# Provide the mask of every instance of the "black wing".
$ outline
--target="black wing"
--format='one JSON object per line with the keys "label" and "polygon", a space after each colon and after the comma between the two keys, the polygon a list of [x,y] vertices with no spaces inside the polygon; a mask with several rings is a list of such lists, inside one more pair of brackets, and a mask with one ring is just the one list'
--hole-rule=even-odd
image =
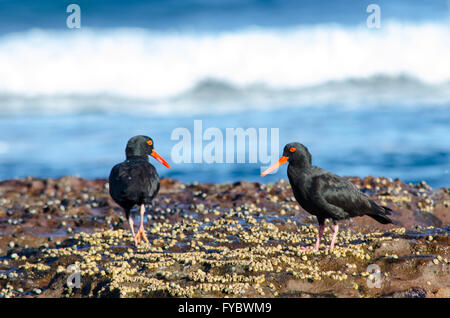
{"label": "black wing", "polygon": [[154,167],[149,163],[145,161],[132,161],[119,164],[112,168],[109,179],[111,198],[125,209],[131,209],[132,206],[136,204],[149,204],[157,194],[160,186],[159,177]]}
{"label": "black wing", "polygon": [[317,176],[313,178],[312,187],[312,194],[311,196],[316,206],[320,208],[324,213],[329,215],[328,217],[335,219],[344,219],[349,217],[360,216],[367,214],[380,214],[373,211],[375,207],[379,206],[363,193],[352,183],[345,179],[330,173],[326,173]]}

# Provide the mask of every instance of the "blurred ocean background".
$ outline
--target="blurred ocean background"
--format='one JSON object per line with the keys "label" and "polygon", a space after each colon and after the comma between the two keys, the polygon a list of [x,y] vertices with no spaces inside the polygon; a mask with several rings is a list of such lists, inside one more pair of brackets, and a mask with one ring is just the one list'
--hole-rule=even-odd
{"label": "blurred ocean background", "polygon": [[[265,1],[211,0],[143,1],[73,1],[81,7],[81,29],[67,29],[67,1],[0,0],[0,180],[26,176],[49,177],[76,175],[87,178],[107,178],[113,165],[123,160],[126,141],[133,135],[144,134],[153,137],[157,151],[170,162],[172,148],[178,141],[169,138],[176,127],[187,127],[193,135],[193,120],[203,119],[203,127],[232,128],[280,128],[280,153],[285,143],[298,140],[309,148],[313,156],[313,163],[341,175],[362,177],[370,175],[398,178],[406,182],[425,181],[434,187],[450,187],[450,3],[446,0],[322,1],[277,0]],[[185,182],[204,182],[217,183],[244,180],[267,182],[286,177],[285,166],[276,174],[263,178],[259,176],[261,164],[176,164],[169,170],[151,159],[161,176],[173,177]],[[373,2],[381,7],[381,28],[368,28],[366,7]]]}

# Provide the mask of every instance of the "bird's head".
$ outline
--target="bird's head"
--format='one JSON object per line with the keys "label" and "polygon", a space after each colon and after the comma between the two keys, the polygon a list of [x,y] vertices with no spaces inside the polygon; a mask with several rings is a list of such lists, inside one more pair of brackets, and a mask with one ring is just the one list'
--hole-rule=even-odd
{"label": "bird's head", "polygon": [[154,149],[154,144],[153,139],[147,136],[139,135],[131,138],[128,142],[126,148],[126,156],[127,158],[135,156],[140,157],[145,157],[149,155],[153,157],[162,164],[168,168],[170,168],[170,166]]}
{"label": "bird's head", "polygon": [[265,176],[280,166],[288,162],[293,165],[298,166],[304,167],[310,165],[311,165],[311,155],[306,147],[300,143],[296,142],[292,142],[287,144],[284,148],[283,152],[283,156],[275,163],[263,172],[260,176]]}

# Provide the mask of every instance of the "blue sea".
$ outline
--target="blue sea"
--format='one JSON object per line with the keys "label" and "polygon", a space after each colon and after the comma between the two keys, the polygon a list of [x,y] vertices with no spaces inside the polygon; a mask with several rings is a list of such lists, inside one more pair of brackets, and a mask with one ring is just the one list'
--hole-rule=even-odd
{"label": "blue sea", "polygon": [[[258,1],[219,0],[125,1],[76,1],[81,10],[81,29],[69,29],[66,24],[68,1],[22,1],[0,0],[0,180],[26,176],[51,177],[75,175],[87,178],[107,178],[112,166],[124,159],[125,144],[130,137],[139,134],[151,136],[160,155],[171,163],[173,150],[178,141],[170,137],[176,128],[185,128],[194,135],[194,121],[202,120],[203,129],[216,128],[225,134],[226,128],[263,129],[279,129],[279,154],[285,144],[296,140],[305,144],[312,154],[314,164],[344,176],[384,176],[410,182],[425,181],[433,187],[450,187],[450,1],[375,1],[380,9],[380,28],[368,28],[366,21],[370,13],[365,10],[374,1],[313,1],[285,0]],[[286,177],[286,166],[275,174],[260,178],[261,163],[178,163],[167,169],[151,158],[161,176],[170,177],[186,182],[223,183],[243,180],[270,182]],[[251,146],[237,150],[248,154]]]}

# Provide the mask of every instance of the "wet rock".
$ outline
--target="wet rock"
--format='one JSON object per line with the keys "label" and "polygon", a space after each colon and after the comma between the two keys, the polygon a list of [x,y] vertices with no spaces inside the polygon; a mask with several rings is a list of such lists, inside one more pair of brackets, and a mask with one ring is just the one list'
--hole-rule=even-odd
{"label": "wet rock", "polygon": [[427,294],[426,290],[419,287],[414,287],[410,289],[409,290],[396,292],[393,294],[393,298],[424,298],[428,295]]}

